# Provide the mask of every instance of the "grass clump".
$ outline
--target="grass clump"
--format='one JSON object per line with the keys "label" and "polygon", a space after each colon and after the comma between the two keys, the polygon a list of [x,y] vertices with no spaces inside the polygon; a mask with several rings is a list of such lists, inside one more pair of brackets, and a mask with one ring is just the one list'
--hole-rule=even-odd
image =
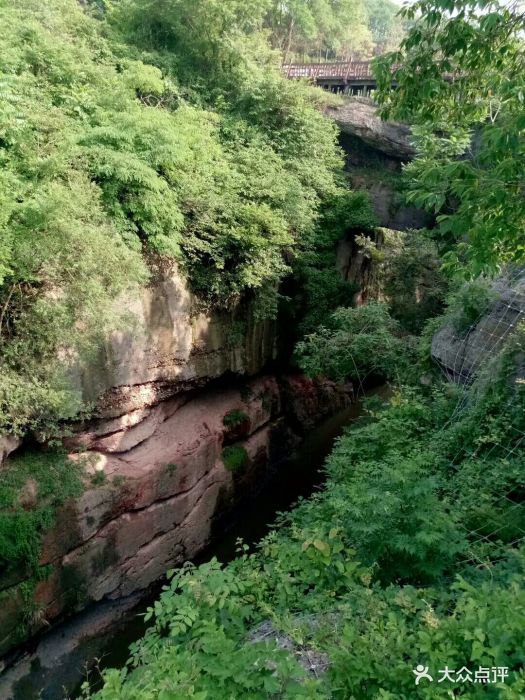
{"label": "grass clump", "polygon": [[98,470],[92,475],[91,480],[92,485],[97,486],[101,485],[105,483],[107,479],[105,472],[102,470]]}
{"label": "grass clump", "polygon": [[174,476],[178,469],[178,465],[175,463],[168,463],[166,466],[166,470],[168,474],[170,477]]}
{"label": "grass clump", "polygon": [[241,409],[231,409],[223,418],[223,422],[224,426],[229,428],[233,428],[247,421],[249,417],[247,413]]}
{"label": "grass clump", "polygon": [[247,466],[249,459],[247,451],[243,446],[237,445],[228,446],[223,449],[222,455],[223,463],[228,470],[234,473],[239,472]]}

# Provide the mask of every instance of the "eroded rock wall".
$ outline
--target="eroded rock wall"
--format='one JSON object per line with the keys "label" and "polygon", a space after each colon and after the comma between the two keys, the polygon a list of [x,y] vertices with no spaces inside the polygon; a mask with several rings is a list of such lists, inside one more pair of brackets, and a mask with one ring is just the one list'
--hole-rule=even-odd
{"label": "eroded rock wall", "polygon": [[137,409],[143,409],[195,386],[200,386],[228,372],[251,375],[261,371],[267,362],[275,357],[275,324],[271,321],[256,321],[250,303],[242,303],[230,311],[204,311],[189,289],[186,280],[175,266],[169,270],[155,274],[150,285],[131,298],[119,300],[119,306],[126,314],[129,323],[125,329],[112,334],[95,360],[77,367],[71,378],[87,401],[96,401],[99,415],[106,418],[127,415]]}
{"label": "eroded rock wall", "polygon": [[377,106],[372,100],[365,98],[345,97],[341,105],[327,110],[328,116],[334,120],[340,131],[340,144],[345,154],[346,171],[351,189],[365,191],[369,197],[379,225],[391,229],[403,231],[433,226],[434,221],[432,216],[418,208],[406,203],[402,193],[401,173],[403,164],[412,160],[416,154],[412,139],[410,126],[404,124],[382,121],[377,112]]}
{"label": "eroded rock wall", "polygon": [[364,142],[386,155],[402,161],[411,160],[415,154],[415,149],[412,142],[410,126],[401,123],[381,121],[377,113],[377,107],[372,100],[366,98],[348,97],[343,99],[341,105],[335,107],[331,107],[326,110],[327,115],[335,121],[342,133],[358,137]]}
{"label": "eroded rock wall", "polygon": [[[27,572],[19,571],[0,581],[1,596],[0,617],[0,654],[59,619],[98,600],[122,598],[145,588],[163,576],[168,568],[193,557],[210,542],[214,522],[265,479],[276,459],[275,440],[282,440],[283,427],[299,441],[301,429],[307,429],[324,416],[348,406],[352,392],[327,381],[263,376],[226,388],[218,386],[179,394],[150,407],[140,408],[118,418],[100,418],[70,439],[71,458],[85,462],[86,488],[82,496],[59,510],[54,527],[45,534],[40,561],[42,572],[47,568],[46,576],[27,594]],[[245,457],[241,467],[232,471],[224,452],[226,446],[233,447]]]}

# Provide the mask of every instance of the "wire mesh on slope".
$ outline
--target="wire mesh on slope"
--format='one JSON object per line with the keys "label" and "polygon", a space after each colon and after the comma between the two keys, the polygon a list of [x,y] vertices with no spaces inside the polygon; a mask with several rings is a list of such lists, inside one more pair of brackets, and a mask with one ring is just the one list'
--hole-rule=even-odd
{"label": "wire mesh on slope", "polygon": [[[479,480],[477,502],[472,508],[472,521],[481,515],[483,522],[473,524],[468,520],[462,524],[468,539],[470,552],[463,563],[484,565],[484,556],[493,561],[510,549],[525,542],[525,270],[517,269],[509,273],[495,284],[496,297],[489,310],[479,316],[464,334],[453,336],[457,349],[451,368],[438,363],[448,379],[461,387],[461,395],[444,429],[454,429],[463,421],[476,420],[481,398],[486,403],[491,394],[503,397],[495,417],[479,415],[479,420],[488,422],[488,433],[477,436],[472,445],[467,438],[465,444],[448,457],[451,470],[476,475]],[[495,427],[490,431],[491,418]],[[456,493],[457,499],[461,500],[461,493]]]}

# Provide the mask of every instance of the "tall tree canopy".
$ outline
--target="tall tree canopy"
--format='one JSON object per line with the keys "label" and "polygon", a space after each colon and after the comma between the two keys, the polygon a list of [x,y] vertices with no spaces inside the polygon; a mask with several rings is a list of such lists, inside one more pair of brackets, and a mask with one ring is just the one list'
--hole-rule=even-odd
{"label": "tall tree canopy", "polygon": [[[421,0],[403,11],[404,17],[414,23],[399,50],[378,61],[379,98],[384,116],[407,120],[415,125],[420,157],[407,169],[412,177],[412,201],[434,211],[438,216],[440,230],[445,239],[456,244],[448,256],[448,264],[472,274],[513,261],[523,261],[525,257],[525,54],[523,35],[525,28],[525,7],[523,2],[504,3],[499,0]],[[399,88],[391,92],[392,78]]]}
{"label": "tall tree canopy", "polygon": [[374,45],[374,53],[379,55],[397,48],[406,30],[406,25],[399,13],[400,7],[391,0],[367,0],[366,4],[366,8],[368,19],[368,27],[370,31]]}
{"label": "tall tree canopy", "polygon": [[294,57],[300,58],[343,60],[368,57],[375,53],[394,48],[398,45],[402,29],[400,21],[397,17],[397,6],[390,0],[374,0],[370,2],[362,0],[272,0],[266,16],[265,25],[270,28],[272,44],[281,51],[285,62]]}

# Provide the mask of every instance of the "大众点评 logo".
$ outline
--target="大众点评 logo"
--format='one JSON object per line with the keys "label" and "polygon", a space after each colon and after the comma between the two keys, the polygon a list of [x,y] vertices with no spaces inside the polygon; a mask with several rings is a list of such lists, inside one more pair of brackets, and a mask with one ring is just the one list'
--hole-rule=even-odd
{"label": "\u5927\u4f17\u70b9\u8bc4 logo", "polygon": [[412,671],[415,676],[415,684],[419,686],[421,682],[427,682],[432,683],[435,679],[437,683],[449,682],[456,684],[468,683],[485,684],[493,684],[505,682],[509,674],[509,667],[484,667],[480,666],[475,670],[471,670],[464,666],[460,670],[451,669],[447,666],[443,669],[438,670],[436,678],[429,672],[429,667],[419,663]]}

